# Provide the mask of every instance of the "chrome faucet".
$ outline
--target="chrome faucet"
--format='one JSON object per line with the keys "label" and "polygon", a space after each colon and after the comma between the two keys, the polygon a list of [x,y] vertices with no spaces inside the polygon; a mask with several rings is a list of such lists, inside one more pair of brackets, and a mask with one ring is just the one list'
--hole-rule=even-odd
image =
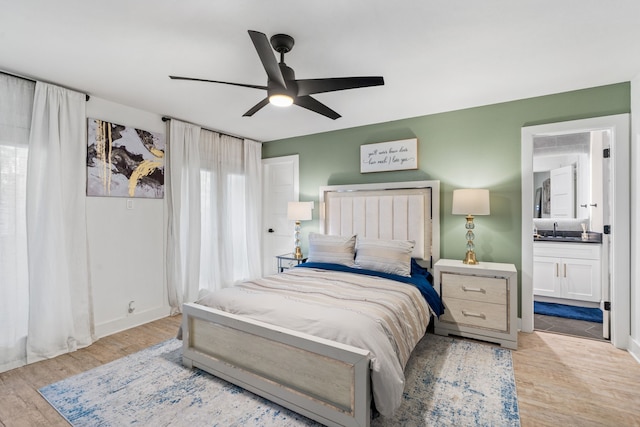
{"label": "chrome faucet", "polygon": [[555,222],[553,224],[553,237],[555,238],[557,235],[557,230],[558,224],[559,223]]}

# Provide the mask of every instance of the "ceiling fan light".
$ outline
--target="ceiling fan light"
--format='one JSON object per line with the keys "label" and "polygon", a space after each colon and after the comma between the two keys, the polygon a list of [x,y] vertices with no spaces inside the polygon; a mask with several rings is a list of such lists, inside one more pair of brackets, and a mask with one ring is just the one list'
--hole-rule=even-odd
{"label": "ceiling fan light", "polygon": [[293,104],[293,99],[291,96],[284,94],[276,94],[269,96],[269,102],[274,105],[277,106],[281,107],[285,107],[289,106]]}

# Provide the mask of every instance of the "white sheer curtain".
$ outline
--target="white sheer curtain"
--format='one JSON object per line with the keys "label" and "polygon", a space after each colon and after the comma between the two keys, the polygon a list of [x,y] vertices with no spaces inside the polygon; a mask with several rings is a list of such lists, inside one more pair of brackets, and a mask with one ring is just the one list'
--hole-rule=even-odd
{"label": "white sheer curtain", "polygon": [[180,313],[182,302],[195,300],[199,289],[200,235],[200,172],[199,145],[201,129],[197,126],[185,123],[172,119],[169,123],[169,147],[168,151],[169,165],[169,171],[167,182],[167,198],[169,214],[167,253],[167,278],[169,302],[173,314]]}
{"label": "white sheer curtain", "polygon": [[246,231],[247,239],[246,258],[250,261],[248,267],[248,278],[254,278],[262,276],[262,160],[262,144],[245,138],[244,146],[245,184],[246,210]]}
{"label": "white sheer curtain", "polygon": [[200,156],[201,160],[201,191],[202,233],[201,252],[200,287],[211,290],[232,286],[235,282],[260,276],[261,269],[260,244],[261,168],[260,164],[261,146],[255,142],[203,130],[201,136]]}
{"label": "white sheer curtain", "polygon": [[26,180],[28,147],[35,83],[0,73],[0,326],[0,372],[24,365],[26,361],[26,344],[28,324],[28,301],[29,295],[26,223]]}
{"label": "white sheer curtain", "polygon": [[26,211],[27,222],[29,280],[29,323],[27,343],[27,363],[51,357],[89,345],[93,340],[93,322],[88,261],[85,202],[86,130],[85,95],[48,84],[37,82],[35,92],[29,144]]}
{"label": "white sheer curtain", "polygon": [[261,143],[223,135],[172,119],[169,126],[170,143],[168,152],[169,166],[167,189],[169,220],[167,267],[169,302],[173,312],[181,312],[181,303],[195,301],[200,289],[214,290],[229,286],[240,280],[259,277],[261,273]]}

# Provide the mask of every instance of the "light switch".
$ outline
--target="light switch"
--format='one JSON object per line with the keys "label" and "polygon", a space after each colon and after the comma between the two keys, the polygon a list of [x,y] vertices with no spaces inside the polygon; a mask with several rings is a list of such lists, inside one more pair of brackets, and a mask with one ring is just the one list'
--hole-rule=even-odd
{"label": "light switch", "polygon": [[126,207],[128,210],[132,210],[133,208],[133,200],[131,199],[127,199],[126,202]]}

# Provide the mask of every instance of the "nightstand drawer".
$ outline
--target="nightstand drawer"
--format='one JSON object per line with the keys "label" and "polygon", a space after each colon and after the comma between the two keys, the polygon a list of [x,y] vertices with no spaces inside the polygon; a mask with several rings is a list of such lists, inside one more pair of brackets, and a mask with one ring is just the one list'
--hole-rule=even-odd
{"label": "nightstand drawer", "polygon": [[442,273],[441,279],[442,293],[443,300],[447,300],[452,298],[507,305],[507,280],[503,278],[486,277],[465,275],[448,273]]}
{"label": "nightstand drawer", "polygon": [[464,326],[464,325],[489,329],[500,331],[508,331],[507,310],[507,304],[496,304],[451,298],[444,299],[445,309],[445,313],[440,318],[440,322],[449,322]]}

